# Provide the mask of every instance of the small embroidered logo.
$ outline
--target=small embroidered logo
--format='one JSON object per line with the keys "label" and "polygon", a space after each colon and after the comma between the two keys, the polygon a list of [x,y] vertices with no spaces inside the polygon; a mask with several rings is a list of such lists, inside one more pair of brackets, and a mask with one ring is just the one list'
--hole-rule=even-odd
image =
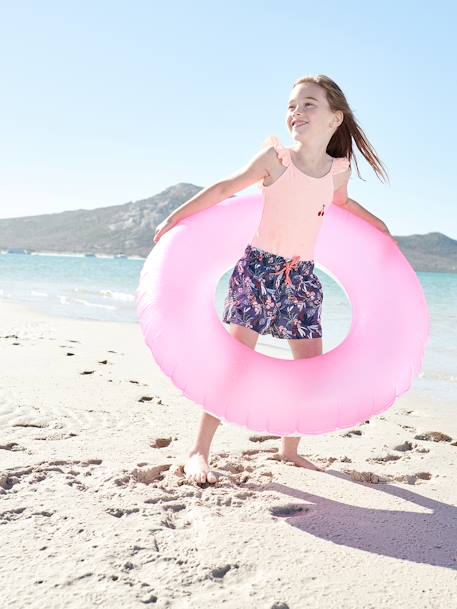
{"label": "small embroidered logo", "polygon": [[322,209],[318,212],[318,216],[322,216],[324,215],[325,205],[324,203],[322,206]]}

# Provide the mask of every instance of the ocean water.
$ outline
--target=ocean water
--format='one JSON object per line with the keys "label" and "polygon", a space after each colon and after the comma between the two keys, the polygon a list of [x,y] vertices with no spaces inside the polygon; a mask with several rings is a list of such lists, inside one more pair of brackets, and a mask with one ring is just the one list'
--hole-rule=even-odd
{"label": "ocean water", "polygon": [[[0,254],[0,300],[28,304],[38,311],[62,317],[138,323],[135,307],[135,294],[144,260],[70,256],[12,254]],[[431,336],[426,351],[423,370],[412,386],[422,399],[444,403],[457,406],[457,274],[445,273],[417,273],[429,306],[431,318]],[[338,346],[349,333],[352,315],[350,303],[341,287],[316,264],[315,271],[323,285],[324,299],[322,316],[324,353]],[[258,347],[264,345],[275,350],[279,357],[291,357],[287,341],[267,336],[259,336]],[[220,320],[232,268],[219,279],[215,304]]]}

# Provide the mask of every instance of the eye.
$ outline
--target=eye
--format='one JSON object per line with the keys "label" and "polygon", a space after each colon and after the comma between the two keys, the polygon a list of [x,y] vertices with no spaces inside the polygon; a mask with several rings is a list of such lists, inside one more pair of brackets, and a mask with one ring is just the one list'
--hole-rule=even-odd
{"label": "eye", "polygon": [[[310,102],[306,102],[305,105],[305,106],[308,105],[314,105]],[[292,109],[293,107],[291,104],[288,108],[288,109]]]}

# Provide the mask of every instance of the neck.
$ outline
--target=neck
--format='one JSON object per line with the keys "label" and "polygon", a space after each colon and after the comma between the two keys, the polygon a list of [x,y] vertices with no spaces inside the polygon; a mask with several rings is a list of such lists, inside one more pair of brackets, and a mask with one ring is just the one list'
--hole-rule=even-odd
{"label": "neck", "polygon": [[303,165],[312,170],[316,170],[317,171],[328,163],[329,156],[326,151],[328,143],[322,144],[316,144],[314,143],[297,141],[295,146],[292,149],[297,160]]}

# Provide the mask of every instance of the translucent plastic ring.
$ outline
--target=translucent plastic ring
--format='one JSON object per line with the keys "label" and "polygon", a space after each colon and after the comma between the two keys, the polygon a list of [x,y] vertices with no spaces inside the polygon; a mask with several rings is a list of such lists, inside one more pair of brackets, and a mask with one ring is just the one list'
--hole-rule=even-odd
{"label": "translucent plastic ring", "polygon": [[430,326],[428,307],[417,275],[393,239],[357,216],[333,204],[329,206],[316,243],[314,261],[341,285],[352,306],[352,322],[348,335],[337,347],[321,355],[303,359],[278,359],[255,351],[232,337],[219,317],[215,304],[215,292],[221,276],[234,266],[252,237],[261,218],[263,194],[229,197],[214,206],[182,220],[162,236],[145,261],[136,293],[137,314],[145,341],[159,367],[188,398],[219,419],[245,427],[253,431],[284,435],[320,434],[356,425],[387,410],[399,396],[407,392],[421,369]]}

